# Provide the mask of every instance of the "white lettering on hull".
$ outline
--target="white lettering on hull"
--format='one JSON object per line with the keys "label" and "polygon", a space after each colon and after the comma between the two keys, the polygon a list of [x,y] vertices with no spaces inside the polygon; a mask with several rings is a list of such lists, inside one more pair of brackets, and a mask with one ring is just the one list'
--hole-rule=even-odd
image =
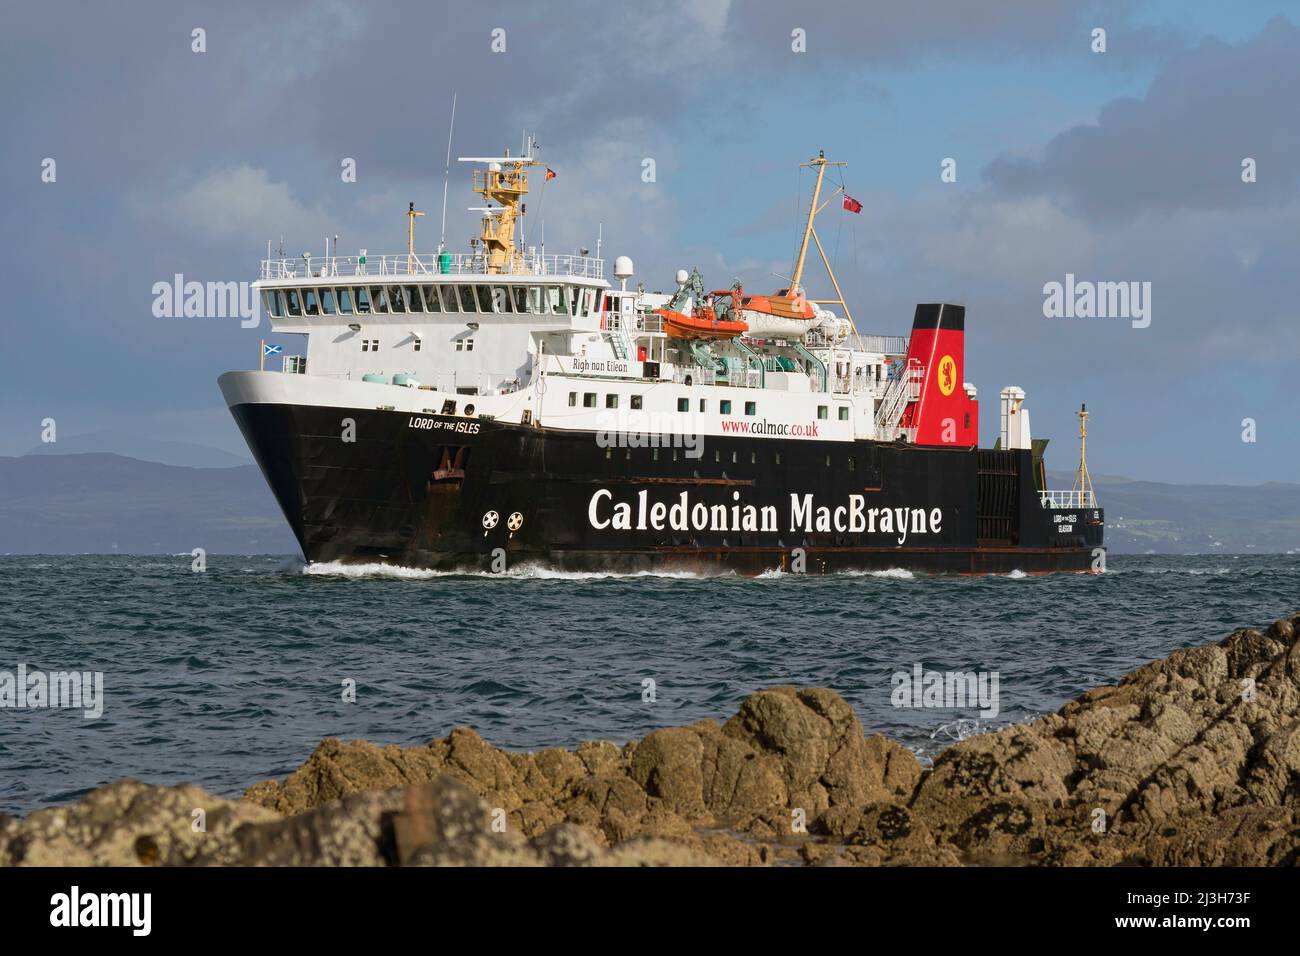
{"label": "white lettering on hull", "polygon": [[[649,489],[638,491],[633,501],[615,501],[611,490],[601,489],[592,494],[588,507],[588,524],[596,530],[751,532],[778,533],[777,507],[770,505],[759,507],[743,502],[739,491],[733,491],[731,504],[709,504],[692,500],[690,491],[682,491],[675,499],[651,501]],[[943,514],[941,508],[867,508],[865,495],[851,494],[846,503],[832,506],[817,504],[812,494],[790,494],[789,532],[892,535],[900,547],[912,536],[941,534]]]}

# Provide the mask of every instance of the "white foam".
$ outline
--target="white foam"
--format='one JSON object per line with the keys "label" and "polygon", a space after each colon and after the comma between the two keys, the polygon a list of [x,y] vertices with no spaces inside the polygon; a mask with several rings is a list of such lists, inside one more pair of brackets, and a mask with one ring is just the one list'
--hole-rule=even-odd
{"label": "white foam", "polygon": [[702,580],[717,577],[735,577],[734,571],[727,570],[708,575],[690,571],[585,572],[558,569],[537,565],[520,565],[499,573],[475,569],[451,570],[437,570],[382,563],[350,563],[331,561],[295,565],[303,574],[315,576],[333,576],[359,579],[376,577],[397,579],[424,580],[448,577],[475,577],[493,579],[552,580],[585,580],[657,578]]}
{"label": "white foam", "polygon": [[887,579],[912,580],[916,577],[911,570],[897,567],[883,570],[835,572],[836,574],[851,577],[871,577]]}
{"label": "white foam", "polygon": [[1019,569],[1014,569],[1005,575],[1008,579],[1013,579],[1017,580],[1026,578],[1029,576],[1025,572]]}
{"label": "white foam", "polygon": [[311,562],[301,567],[301,573],[312,576],[333,576],[353,578],[383,577],[405,579],[425,579],[444,576],[448,573],[381,563],[350,564],[337,561]]}

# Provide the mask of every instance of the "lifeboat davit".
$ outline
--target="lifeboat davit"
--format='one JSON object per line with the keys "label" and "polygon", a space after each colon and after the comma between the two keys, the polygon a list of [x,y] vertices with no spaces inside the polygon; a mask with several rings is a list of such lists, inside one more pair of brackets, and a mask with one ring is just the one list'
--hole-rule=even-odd
{"label": "lifeboat davit", "polygon": [[719,319],[711,308],[696,309],[690,316],[670,309],[654,310],[663,320],[665,333],[669,336],[684,339],[727,339],[746,334],[750,329],[745,321],[726,319]]}

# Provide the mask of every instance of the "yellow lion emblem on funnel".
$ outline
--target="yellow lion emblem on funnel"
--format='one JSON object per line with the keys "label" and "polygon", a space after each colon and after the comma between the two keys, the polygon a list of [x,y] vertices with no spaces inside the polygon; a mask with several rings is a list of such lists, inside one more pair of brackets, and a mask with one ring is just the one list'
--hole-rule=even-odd
{"label": "yellow lion emblem on funnel", "polygon": [[944,397],[950,395],[956,387],[956,363],[951,355],[945,354],[940,360],[937,367],[937,383]]}

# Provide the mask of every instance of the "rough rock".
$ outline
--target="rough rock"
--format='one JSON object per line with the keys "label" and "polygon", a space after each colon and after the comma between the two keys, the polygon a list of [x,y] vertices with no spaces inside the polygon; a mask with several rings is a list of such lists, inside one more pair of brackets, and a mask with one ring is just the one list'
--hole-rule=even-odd
{"label": "rough rock", "polygon": [[237,802],[212,796],[195,787],[155,787],[131,780],[110,784],[65,807],[36,811],[24,819],[0,816],[0,863],[11,865],[756,865],[797,862],[813,865],[1296,865],[1300,855],[1300,614],[1259,630],[1241,628],[1219,644],[1182,650],[1128,674],[1117,686],[1091,689],[1051,716],[953,744],[925,771],[906,747],[880,736],[867,737],[851,707],[831,689],[776,687],[749,695],[730,720],[657,730],[622,747],[602,741],[521,754],[496,749],[467,727],[411,749],[326,739],[288,778],[255,784]]}

